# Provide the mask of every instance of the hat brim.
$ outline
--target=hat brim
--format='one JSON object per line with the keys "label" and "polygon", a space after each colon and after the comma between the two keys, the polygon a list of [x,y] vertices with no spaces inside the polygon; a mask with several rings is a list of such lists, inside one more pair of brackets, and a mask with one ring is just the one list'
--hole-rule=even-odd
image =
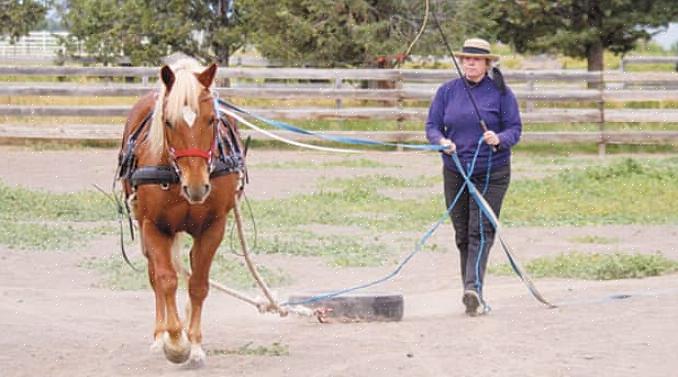
{"label": "hat brim", "polygon": [[455,53],[454,51],[455,57],[461,58],[466,57],[472,57],[488,59],[494,61],[498,61],[500,58],[500,56],[495,54],[481,54],[469,53],[460,51],[456,51]]}

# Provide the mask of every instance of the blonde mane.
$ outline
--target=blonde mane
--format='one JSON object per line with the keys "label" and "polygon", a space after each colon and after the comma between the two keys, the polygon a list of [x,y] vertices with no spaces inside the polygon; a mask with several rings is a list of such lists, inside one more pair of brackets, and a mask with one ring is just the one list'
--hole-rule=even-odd
{"label": "blonde mane", "polygon": [[151,153],[157,156],[161,154],[164,149],[165,139],[164,133],[165,121],[173,125],[177,123],[177,121],[182,115],[184,107],[189,107],[193,112],[198,113],[199,103],[199,96],[202,90],[202,86],[198,81],[195,74],[200,73],[205,69],[197,61],[191,58],[184,58],[169,66],[176,77],[168,95],[166,92],[166,88],[162,80],[159,80],[159,88],[149,133],[149,145]]}

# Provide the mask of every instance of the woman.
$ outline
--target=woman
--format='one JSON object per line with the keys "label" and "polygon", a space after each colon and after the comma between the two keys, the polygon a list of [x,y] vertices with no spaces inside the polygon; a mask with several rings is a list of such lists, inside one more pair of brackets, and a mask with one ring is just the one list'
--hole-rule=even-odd
{"label": "woman", "polygon": [[[444,83],[438,90],[431,104],[426,125],[426,136],[431,144],[448,146],[442,155],[443,162],[444,194],[448,209],[465,181],[457,169],[451,155],[456,152],[462,165],[498,217],[502,202],[510,181],[510,165],[511,149],[519,140],[522,128],[518,104],[513,93],[504,84],[499,70],[491,67],[500,57],[491,53],[490,44],[485,40],[474,38],[465,40],[462,51],[454,54],[461,59],[464,77]],[[489,251],[494,241],[495,231],[488,219],[481,212],[466,188],[449,214],[455,230],[455,241],[460,254],[461,274],[464,291],[462,299],[468,315],[473,316],[487,312],[489,308],[483,300],[482,289]],[[463,80],[468,84],[468,90],[475,100],[488,130],[483,132]],[[475,165],[471,167],[477,147],[479,150]],[[477,144],[482,136],[483,144]]]}

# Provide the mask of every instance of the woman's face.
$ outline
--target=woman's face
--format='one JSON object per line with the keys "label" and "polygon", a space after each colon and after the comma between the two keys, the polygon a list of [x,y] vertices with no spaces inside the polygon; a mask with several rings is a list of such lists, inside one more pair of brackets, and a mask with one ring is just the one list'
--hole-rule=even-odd
{"label": "woman's face", "polygon": [[474,82],[479,82],[483,78],[487,71],[487,61],[485,58],[477,57],[464,57],[462,60],[462,65],[464,73],[466,78]]}

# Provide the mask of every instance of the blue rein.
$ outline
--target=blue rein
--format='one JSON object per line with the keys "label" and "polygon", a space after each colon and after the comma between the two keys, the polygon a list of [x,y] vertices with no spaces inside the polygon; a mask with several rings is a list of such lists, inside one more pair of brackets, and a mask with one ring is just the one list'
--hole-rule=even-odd
{"label": "blue rein", "polygon": [[[448,219],[452,210],[467,187],[470,194],[480,209],[480,231],[481,237],[480,252],[475,266],[478,271],[483,248],[485,243],[482,225],[483,215],[487,217],[491,225],[496,229],[498,228],[494,213],[482,196],[488,188],[491,169],[491,162],[492,152],[490,152],[483,190],[481,195],[470,178],[475,167],[478,155],[483,142],[482,136],[478,141],[473,158],[466,171],[464,170],[456,152],[450,155],[457,169],[464,179],[464,183],[455,196],[452,202],[442,216],[418,240],[413,251],[402,260],[395,270],[380,279],[347,288],[316,295],[304,300],[282,302],[282,306],[304,305],[330,299],[351,292],[371,287],[389,280],[398,275],[407,263],[418,253],[440,225]],[[447,149],[447,146],[427,144],[415,144],[389,143],[357,138],[329,135],[302,129],[281,121],[273,120],[257,115],[240,108],[221,99],[216,99],[218,104],[239,113],[250,116],[264,123],[277,128],[299,134],[317,137],[330,141],[347,144],[374,146],[387,146],[408,149],[434,151],[441,152]],[[529,290],[537,300],[551,307],[555,307],[543,298],[520,267],[508,248],[497,232],[502,247],[506,253],[513,270],[527,286]],[[478,273],[476,283],[483,306],[489,308],[482,298],[482,283]]]}

